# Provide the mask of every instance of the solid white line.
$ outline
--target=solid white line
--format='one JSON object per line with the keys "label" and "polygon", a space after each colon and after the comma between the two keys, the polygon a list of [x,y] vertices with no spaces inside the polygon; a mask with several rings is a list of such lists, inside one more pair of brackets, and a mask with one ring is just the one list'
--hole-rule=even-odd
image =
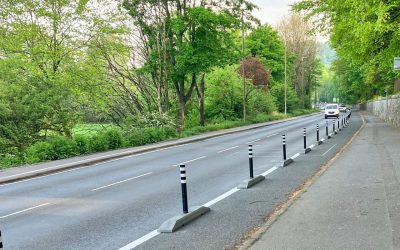
{"label": "solid white line", "polygon": [[226,198],[240,190],[241,189],[235,188],[232,189],[223,194],[208,202],[204,204],[202,204],[204,205],[202,206],[209,207],[214,204]]}
{"label": "solid white line", "polygon": [[[157,230],[155,230],[151,232],[134,241],[123,247],[118,250],[130,250],[151,239],[156,236],[160,234]],[[209,207],[222,200],[239,191],[241,189],[235,188],[232,189],[219,196],[208,202],[202,205],[202,206]],[[279,169],[277,167],[273,167],[261,175],[265,176],[271,173],[277,169]]]}
{"label": "solid white line", "polygon": [[33,207],[19,211],[3,216],[0,217],[0,219],[6,218],[10,216],[16,215],[24,212],[38,208],[43,206],[50,205],[50,203],[46,203]]}
{"label": "solid white line", "polygon": [[268,138],[279,134],[280,133],[277,133],[273,134],[266,136]]}
{"label": "solid white line", "polygon": [[296,153],[296,154],[289,158],[293,159],[298,158],[296,157],[300,156],[300,153]]}
{"label": "solid white line", "polygon": [[262,139],[258,139],[254,140],[246,143],[248,144],[256,142],[261,140]]}
{"label": "solid white line", "polygon": [[194,161],[202,159],[208,157],[206,156],[203,156],[190,160],[183,162],[173,165],[173,166],[177,166],[192,162],[194,162]]}
{"label": "solid white line", "polygon": [[336,144],[334,145],[330,148],[323,154],[321,155],[324,156],[326,154],[338,144]]}
{"label": "solid white line", "polygon": [[228,151],[239,147],[240,146],[236,146],[229,148],[216,152],[219,153],[220,153]]}
{"label": "solid white line", "polygon": [[[147,154],[165,150],[169,149],[184,146],[188,144],[181,144],[183,145],[178,145],[164,148],[146,152],[141,153],[132,155],[130,156],[126,156],[116,159],[106,161],[95,164],[89,166],[85,166],[80,168],[75,168],[71,170],[63,171],[56,173],[55,174],[59,174],[65,172],[73,171],[78,169],[92,167],[101,164],[103,164],[123,159],[139,156]],[[26,172],[7,176],[3,177],[0,178],[0,180],[5,179],[12,177],[15,177],[27,174],[34,173],[45,170],[49,170],[78,163],[86,162],[95,160],[100,159],[101,159],[106,156],[102,156],[100,157],[99,157],[88,159],[73,162],[67,163],[60,165],[44,168]],[[106,155],[108,156],[116,156],[123,153],[118,153],[116,154]],[[54,175],[54,174],[49,175],[40,176],[42,177]],[[15,183],[8,183],[10,184],[14,184],[18,182],[13,182]],[[130,153],[130,151],[126,151],[128,152],[123,152],[126,153]],[[27,179],[29,180],[36,179],[34,178],[30,178],[32,179]],[[145,150],[149,148],[147,148],[142,149]]]}
{"label": "solid white line", "polygon": [[150,172],[137,176],[127,179],[120,181],[107,185],[97,188],[91,190],[91,191],[95,191],[103,189],[109,187],[119,184],[135,179],[151,174],[153,173],[151,172]]}
{"label": "solid white line", "polygon": [[261,174],[263,177],[264,175],[264,177],[273,172],[277,169],[279,168],[277,167],[273,167],[271,168],[265,172]]}
{"label": "solid white line", "polygon": [[136,240],[123,247],[119,248],[119,250],[130,250],[147,241],[156,236],[160,234],[157,230],[155,230],[151,232]]}

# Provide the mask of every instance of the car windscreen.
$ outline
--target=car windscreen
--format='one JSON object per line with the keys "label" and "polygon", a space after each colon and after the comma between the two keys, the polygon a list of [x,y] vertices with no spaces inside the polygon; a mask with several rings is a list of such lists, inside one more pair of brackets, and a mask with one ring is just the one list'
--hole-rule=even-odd
{"label": "car windscreen", "polygon": [[336,105],[328,105],[327,104],[326,109],[338,109],[338,106]]}

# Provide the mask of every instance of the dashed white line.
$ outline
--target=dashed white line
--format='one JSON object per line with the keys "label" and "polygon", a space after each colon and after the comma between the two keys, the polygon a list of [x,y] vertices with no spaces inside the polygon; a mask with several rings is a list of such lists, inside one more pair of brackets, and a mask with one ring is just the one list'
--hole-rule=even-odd
{"label": "dashed white line", "polygon": [[146,176],[147,175],[153,174],[151,173],[153,172],[150,172],[137,176],[127,179],[120,181],[107,185],[97,188],[91,190],[91,191],[95,191],[103,189],[109,187],[123,183],[131,180]]}
{"label": "dashed white line", "polygon": [[130,250],[147,241],[156,236],[160,234],[157,230],[155,230],[151,232],[136,240],[123,247],[119,248],[119,250]]}
{"label": "dashed white line", "polygon": [[[99,163],[81,167],[65,170],[59,172],[31,178],[23,180],[10,183],[1,184],[0,187],[5,186],[11,185],[15,184],[29,181],[56,175],[60,174],[74,171],[82,169],[89,168],[100,165],[128,158],[132,158],[138,156],[161,151],[173,148],[181,147],[189,144],[181,144],[183,145],[178,145],[160,149],[155,150],[141,153],[128,156],[121,157],[121,158],[104,161]],[[66,166],[73,163],[77,163],[88,161],[89,160],[82,160],[80,161],[72,162],[72,163],[68,163],[56,166],[30,171],[18,174],[16,174],[4,177],[1,177],[0,180],[5,179],[10,177],[14,177],[26,174],[38,172],[42,170],[52,169],[55,168],[59,167]],[[96,158],[89,159],[94,160],[102,158],[100,157]],[[111,156],[118,155],[116,154],[112,154],[114,155],[109,155]]]}
{"label": "dashed white line", "polygon": [[233,146],[235,147],[231,147],[223,150],[218,151],[217,153],[220,153],[228,151],[239,147],[240,146]]}
{"label": "dashed white line", "polygon": [[190,160],[183,162],[173,165],[173,166],[177,166],[185,164],[199,160],[208,157],[206,156],[203,156]]}
{"label": "dashed white line", "polygon": [[326,154],[332,149],[336,146],[338,145],[336,144],[334,145],[330,148],[323,154],[321,155],[324,156]]}
{"label": "dashed white line", "polygon": [[46,203],[33,207],[18,211],[4,216],[1,216],[0,219],[6,218],[11,216],[19,214],[25,212],[41,207],[48,205],[50,205],[50,203]]}
{"label": "dashed white line", "polygon": [[254,140],[246,143],[248,144],[256,142],[261,140],[262,139],[258,139]]}
{"label": "dashed white line", "polygon": [[277,133],[273,134],[266,136],[268,138],[279,134],[280,133]]}

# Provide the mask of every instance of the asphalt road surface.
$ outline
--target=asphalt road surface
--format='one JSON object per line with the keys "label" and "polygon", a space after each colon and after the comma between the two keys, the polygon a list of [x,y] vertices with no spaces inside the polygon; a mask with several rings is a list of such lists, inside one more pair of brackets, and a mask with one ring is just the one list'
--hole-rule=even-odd
{"label": "asphalt road surface", "polygon": [[[241,240],[243,236],[259,223],[282,202],[325,162],[333,156],[351,137],[362,124],[357,112],[352,118],[351,124],[323,144],[315,147],[307,156],[303,154],[303,128],[307,128],[308,145],[316,142],[316,124],[320,125],[320,138],[325,137],[325,121],[322,114],[301,118],[256,129],[217,137],[197,142],[156,150],[102,163],[8,184],[0,185],[0,228],[5,249],[130,249],[135,246],[139,249],[216,249],[231,248]],[[212,211],[174,233],[160,234],[155,231],[164,221],[182,212],[180,185],[179,164],[185,164],[187,173],[189,206],[207,205]],[[263,174],[268,179],[247,190],[236,189],[239,183],[248,178],[248,144],[253,144],[254,166],[255,175]],[[292,164],[284,168],[276,167],[282,160],[282,133],[286,133],[287,157],[301,153]],[[332,119],[329,119],[329,133],[332,132]]]}

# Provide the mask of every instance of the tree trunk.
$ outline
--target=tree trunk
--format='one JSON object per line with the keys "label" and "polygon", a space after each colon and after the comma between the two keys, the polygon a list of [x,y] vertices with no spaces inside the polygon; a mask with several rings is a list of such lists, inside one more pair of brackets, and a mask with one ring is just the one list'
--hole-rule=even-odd
{"label": "tree trunk", "polygon": [[178,113],[178,119],[177,130],[178,132],[182,132],[184,130],[185,114],[185,101],[183,97],[182,99],[180,95],[179,99],[179,103],[178,108],[179,108]]}
{"label": "tree trunk", "polygon": [[205,106],[204,108],[205,100],[205,73],[203,73],[201,79],[200,84],[199,99],[199,106],[200,124],[201,126],[205,126]]}

